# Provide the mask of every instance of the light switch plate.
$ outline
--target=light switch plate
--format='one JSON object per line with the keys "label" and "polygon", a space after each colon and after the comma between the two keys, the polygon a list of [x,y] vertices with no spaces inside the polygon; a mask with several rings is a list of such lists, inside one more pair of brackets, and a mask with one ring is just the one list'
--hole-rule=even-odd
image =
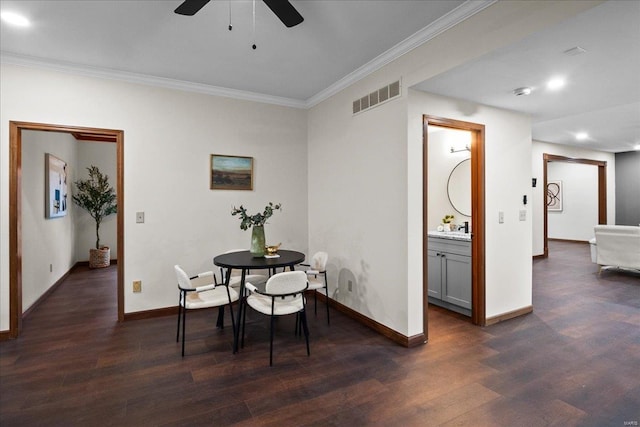
{"label": "light switch plate", "polygon": [[519,220],[522,221],[526,221],[526,210],[520,210],[519,213]]}
{"label": "light switch plate", "polygon": [[498,219],[500,224],[504,223],[504,213],[503,211],[499,211]]}
{"label": "light switch plate", "polygon": [[136,212],[136,223],[144,223],[144,212]]}

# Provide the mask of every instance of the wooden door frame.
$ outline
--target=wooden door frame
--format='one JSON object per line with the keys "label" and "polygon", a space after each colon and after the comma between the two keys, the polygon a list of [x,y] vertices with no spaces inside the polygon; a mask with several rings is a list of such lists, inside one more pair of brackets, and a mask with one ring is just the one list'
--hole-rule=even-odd
{"label": "wooden door frame", "polygon": [[9,251],[10,255],[9,278],[9,295],[10,321],[9,338],[17,338],[20,334],[22,327],[22,204],[21,196],[22,180],[22,130],[54,132],[85,135],[86,140],[115,142],[117,147],[117,181],[116,186],[118,210],[117,215],[117,243],[118,247],[117,280],[117,291],[118,321],[124,321],[124,176],[123,161],[124,151],[123,147],[124,137],[124,131],[118,130],[93,128],[26,122],[10,121],[9,125],[10,129],[9,158],[10,167],[9,186]]}
{"label": "wooden door frame", "polygon": [[607,182],[606,178],[607,170],[607,162],[605,161],[567,157],[553,154],[543,153],[543,202],[542,206],[543,212],[543,216],[544,250],[543,257],[547,258],[549,254],[548,247],[548,212],[546,208],[546,202],[547,174],[548,163],[553,161],[580,164],[593,165],[598,167],[598,224],[607,224]]}
{"label": "wooden door frame", "polygon": [[428,242],[427,236],[428,220],[428,126],[432,125],[471,132],[472,138],[470,150],[471,154],[472,240],[472,313],[471,319],[474,325],[486,326],[485,287],[485,125],[427,115],[423,115],[423,327],[425,336],[428,341],[428,262],[427,258]]}

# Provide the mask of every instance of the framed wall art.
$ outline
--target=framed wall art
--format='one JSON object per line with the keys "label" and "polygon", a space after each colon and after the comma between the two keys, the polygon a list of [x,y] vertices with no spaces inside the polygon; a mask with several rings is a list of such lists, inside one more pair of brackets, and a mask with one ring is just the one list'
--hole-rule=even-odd
{"label": "framed wall art", "polygon": [[68,166],[66,162],[49,153],[45,153],[45,218],[53,218],[65,216],[67,214],[68,202],[68,188],[67,184],[68,170]]}
{"label": "framed wall art", "polygon": [[547,185],[546,194],[546,198],[547,210],[551,212],[555,211],[560,213],[563,209],[562,201],[563,201],[562,181],[558,180],[554,180],[552,181],[548,181]]}
{"label": "framed wall art", "polygon": [[210,162],[210,188],[213,190],[221,189],[222,190],[253,190],[253,157],[233,156],[212,154]]}

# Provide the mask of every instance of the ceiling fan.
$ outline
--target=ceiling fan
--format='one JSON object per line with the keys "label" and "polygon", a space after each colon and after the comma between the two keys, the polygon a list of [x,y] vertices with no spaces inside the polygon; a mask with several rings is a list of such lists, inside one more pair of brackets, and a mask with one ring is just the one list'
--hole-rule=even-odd
{"label": "ceiling fan", "polygon": [[[288,0],[263,0],[275,15],[288,27],[292,27],[301,23],[304,19]],[[185,0],[174,12],[182,15],[193,16],[211,0]]]}

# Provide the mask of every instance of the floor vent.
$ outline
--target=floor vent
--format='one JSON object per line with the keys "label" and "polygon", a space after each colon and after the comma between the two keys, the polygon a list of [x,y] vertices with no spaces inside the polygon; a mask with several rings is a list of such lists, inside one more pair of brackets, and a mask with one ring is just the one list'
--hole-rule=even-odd
{"label": "floor vent", "polygon": [[362,112],[400,96],[401,92],[400,88],[400,80],[392,83],[368,94],[359,99],[353,101],[353,114],[361,113]]}

